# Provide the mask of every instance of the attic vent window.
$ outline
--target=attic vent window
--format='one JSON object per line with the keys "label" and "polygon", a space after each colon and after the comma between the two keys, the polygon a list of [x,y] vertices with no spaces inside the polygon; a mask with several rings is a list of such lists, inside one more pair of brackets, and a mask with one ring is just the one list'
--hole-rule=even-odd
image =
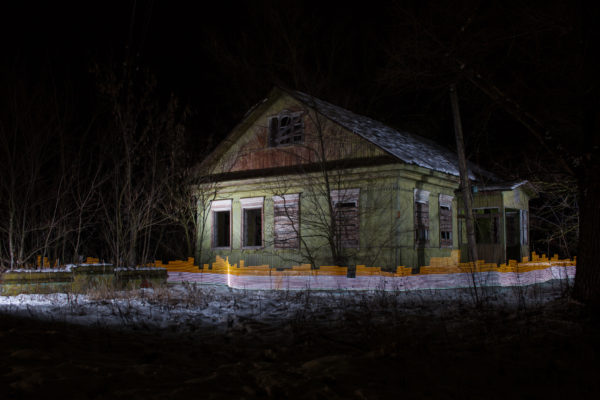
{"label": "attic vent window", "polygon": [[304,136],[304,126],[302,118],[302,112],[291,112],[284,110],[278,115],[270,118],[269,123],[269,128],[270,146],[273,147],[291,145],[303,142]]}

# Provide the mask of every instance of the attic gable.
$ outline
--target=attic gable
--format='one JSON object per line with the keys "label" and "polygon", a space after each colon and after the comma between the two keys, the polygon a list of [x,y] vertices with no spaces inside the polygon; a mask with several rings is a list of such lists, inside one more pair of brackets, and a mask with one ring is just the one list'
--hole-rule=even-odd
{"label": "attic gable", "polygon": [[[368,117],[363,116],[300,92],[275,87],[266,99],[252,108],[230,134],[200,166],[214,174],[225,174],[233,172],[271,169],[312,164],[326,159],[327,161],[378,158],[414,165],[450,175],[459,176],[457,154],[428,139],[403,131],[398,131]],[[271,135],[272,125],[269,123],[283,113],[301,116],[305,136],[302,140],[290,139],[290,143],[274,143]],[[470,179],[477,181],[483,178],[490,181],[498,180],[494,175],[469,162]],[[322,135],[325,150],[319,147],[317,135]]]}
{"label": "attic gable", "polygon": [[[276,87],[267,98],[253,108],[244,119],[215,150],[208,159],[203,162],[201,166],[215,174],[224,174],[244,171],[263,170],[291,167],[327,162],[334,162],[382,157],[392,161],[385,151],[361,137],[354,134],[344,127],[316,112],[313,108]],[[277,138],[276,133],[282,131],[282,127],[291,129],[283,129],[283,136]]]}

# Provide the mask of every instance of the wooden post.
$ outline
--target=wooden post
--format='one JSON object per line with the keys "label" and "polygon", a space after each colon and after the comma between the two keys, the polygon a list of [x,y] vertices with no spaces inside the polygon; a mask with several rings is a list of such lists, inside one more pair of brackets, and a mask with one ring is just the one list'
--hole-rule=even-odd
{"label": "wooden post", "polygon": [[478,258],[477,252],[472,203],[472,196],[464,147],[464,142],[457,93],[455,84],[451,84],[450,89],[450,96],[454,123],[457,151],[459,164],[460,184],[460,188],[463,198],[467,232],[467,238],[469,261],[473,262],[473,273],[476,269],[476,262]]}

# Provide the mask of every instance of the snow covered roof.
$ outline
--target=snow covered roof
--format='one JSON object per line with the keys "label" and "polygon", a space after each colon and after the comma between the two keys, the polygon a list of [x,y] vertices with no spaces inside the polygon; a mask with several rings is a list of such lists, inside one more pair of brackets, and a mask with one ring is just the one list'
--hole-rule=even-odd
{"label": "snow covered roof", "polygon": [[513,190],[517,188],[522,186],[526,189],[533,193],[537,193],[534,187],[530,183],[530,182],[526,180],[521,181],[505,182],[498,182],[490,185],[476,186],[478,192],[491,191],[506,191]]}
{"label": "snow covered roof", "polygon": [[[305,105],[314,109],[327,118],[364,138],[405,163],[415,165],[451,175],[459,176],[458,158],[455,153],[432,141],[421,136],[404,131],[398,131],[366,116],[359,115],[340,107],[298,91],[282,89],[287,93]],[[473,180],[479,180],[483,177],[492,180],[498,179],[493,174],[480,168],[474,164],[469,163],[469,177]]]}

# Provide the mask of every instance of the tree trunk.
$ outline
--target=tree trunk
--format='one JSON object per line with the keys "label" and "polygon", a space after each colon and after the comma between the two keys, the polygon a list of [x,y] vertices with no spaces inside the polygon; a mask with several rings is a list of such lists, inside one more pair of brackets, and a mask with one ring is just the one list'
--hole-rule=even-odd
{"label": "tree trunk", "polygon": [[459,167],[460,181],[461,183],[460,188],[463,198],[464,207],[467,232],[467,237],[469,254],[468,255],[471,262],[475,263],[478,258],[472,208],[472,201],[471,188],[468,173],[468,169],[465,154],[463,133],[457,94],[456,89],[456,85],[452,84],[450,87],[450,95],[453,115]]}
{"label": "tree trunk", "polygon": [[582,94],[582,138],[580,142],[580,151],[578,155],[581,165],[577,172],[579,195],[579,237],[577,261],[577,269],[573,293],[574,298],[589,305],[600,306],[600,262],[597,258],[600,254],[600,182],[598,178],[598,171],[600,167],[600,82],[598,78],[598,70],[600,66],[595,55],[600,49],[600,33],[597,28],[597,14],[592,5],[587,2],[581,2],[582,37],[586,46],[586,59],[583,65],[582,76],[585,90]]}
{"label": "tree trunk", "polygon": [[579,212],[580,214],[579,223],[579,240],[577,262],[577,270],[575,280],[573,295],[576,299],[590,305],[600,306],[600,262],[598,258],[600,254],[600,184],[595,173],[591,169],[579,180],[580,204]]}

